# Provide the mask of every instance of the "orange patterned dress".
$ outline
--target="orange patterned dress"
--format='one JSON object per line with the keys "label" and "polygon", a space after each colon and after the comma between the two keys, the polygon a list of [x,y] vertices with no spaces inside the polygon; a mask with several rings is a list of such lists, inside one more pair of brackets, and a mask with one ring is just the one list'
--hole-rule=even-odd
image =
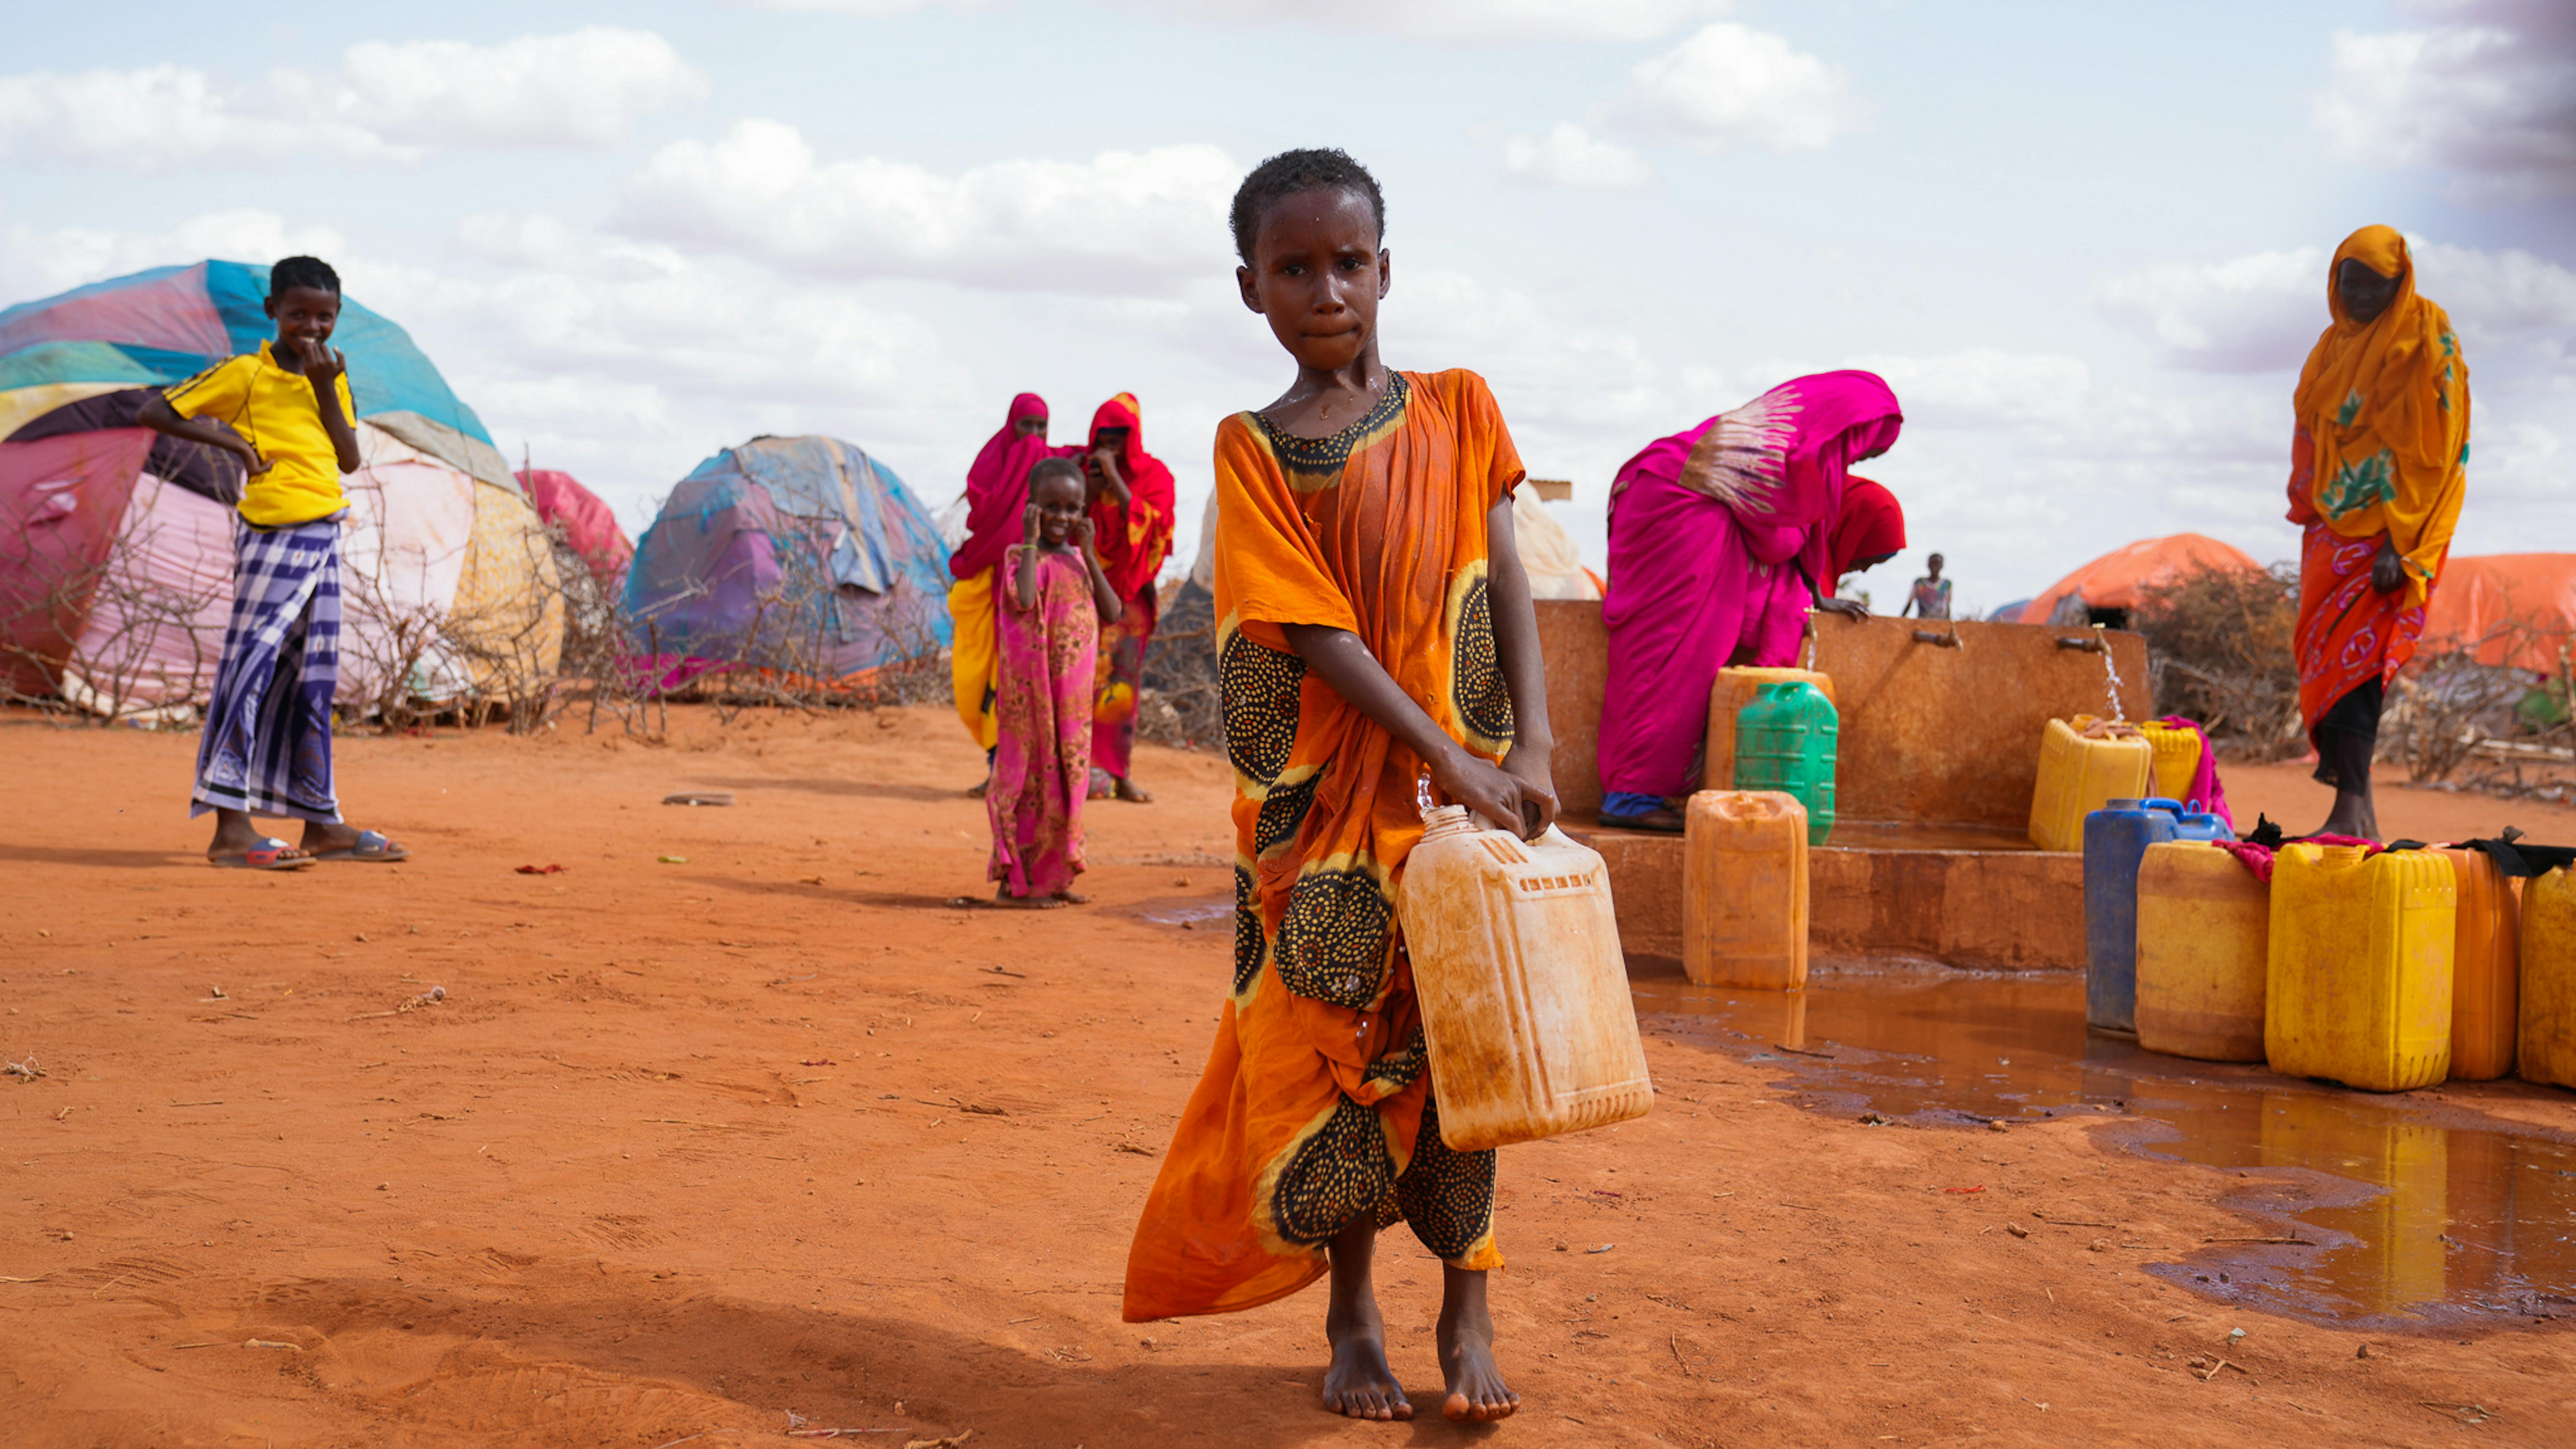
{"label": "orange patterned dress", "polygon": [[1327,1242],[1364,1212],[1383,1226],[1402,1218],[1443,1261],[1474,1271],[1502,1266],[1492,1235],[1493,1153],[1459,1153],[1442,1143],[1394,894],[1421,827],[1415,795],[1422,762],[1307,669],[1287,644],[1283,624],[1352,630],[1413,699],[1469,750],[1499,761],[1515,734],[1511,699],[1498,663],[1488,586],[1487,513],[1524,475],[1496,402],[1477,374],[1393,374],[1384,399],[1362,421],[1327,439],[1296,438],[1247,412],[1221,422],[1214,451],[1220,522],[1215,571],[1223,716],[1236,782],[1235,965],[1209,1061],[1183,1113],[1135,1234],[1125,1283],[1128,1320],[1248,1309],[1296,1291],[1327,1271]]}

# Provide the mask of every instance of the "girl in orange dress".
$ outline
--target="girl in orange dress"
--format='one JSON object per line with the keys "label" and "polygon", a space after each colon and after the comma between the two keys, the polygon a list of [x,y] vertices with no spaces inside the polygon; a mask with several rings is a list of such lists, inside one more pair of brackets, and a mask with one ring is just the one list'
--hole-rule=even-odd
{"label": "girl in orange dress", "polygon": [[1447,799],[1535,836],[1556,814],[1535,616],[1512,536],[1512,495],[1524,472],[1490,391],[1473,372],[1397,373],[1379,362],[1375,313],[1389,281],[1381,192],[1366,170],[1339,151],[1293,151],[1267,160],[1245,180],[1232,207],[1241,294],[1297,362],[1296,382],[1274,404],[1221,422],[1214,449],[1219,518],[1214,587],[1225,732],[1236,775],[1235,968],[1209,1062],[1185,1109],[1133,1240],[1123,1310],[1130,1321],[1253,1308],[1331,1275],[1325,1405],[1354,1418],[1405,1419],[1413,1410],[1389,1365],[1369,1268],[1376,1232],[1402,1218],[1445,1266],[1438,1344],[1451,1420],[1499,1420],[1519,1404],[1495,1364],[1485,1277],[1503,1262],[1492,1228],[1494,1153],[1454,1151],[1443,1143],[1394,899],[1409,851],[1421,835],[1416,782],[1426,776]]}

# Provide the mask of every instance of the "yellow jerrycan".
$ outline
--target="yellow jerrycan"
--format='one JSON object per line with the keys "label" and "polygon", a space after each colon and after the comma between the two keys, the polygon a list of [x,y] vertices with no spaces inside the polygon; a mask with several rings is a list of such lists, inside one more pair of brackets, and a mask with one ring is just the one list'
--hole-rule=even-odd
{"label": "yellow jerrycan", "polygon": [[[2152,792],[2155,797],[2190,803],[2189,790],[2201,760],[2203,745],[2199,734],[2192,730],[2155,721],[2140,721],[2136,727],[2150,745],[2152,753]],[[2208,803],[2202,800],[2197,806],[2205,809]]]}
{"label": "yellow jerrycan", "polygon": [[1636,1021],[1603,858],[1552,828],[1534,842],[1478,824],[1463,805],[1425,811],[1426,831],[1407,859],[1400,891],[1401,919],[1425,1030],[1443,1140],[1462,1152],[1524,1142],[1642,1117],[1654,1097]]}
{"label": "yellow jerrycan", "polygon": [[2518,1010],[2519,964],[2518,905],[2510,882],[2483,849],[2453,846],[2433,851],[2452,862],[2456,892],[2456,928],[2454,946],[2451,1078],[2457,1080],[2494,1080],[2508,1075],[2513,1069]]}
{"label": "yellow jerrycan", "polygon": [[2451,863],[2439,855],[2414,850],[2368,854],[2362,846],[2291,843],[2276,854],[2268,953],[2265,1046],[2271,1068],[2285,1075],[2324,1078],[2367,1090],[2397,1092],[2444,1081],[2450,1066],[2456,894]]}
{"label": "yellow jerrycan", "polygon": [[2169,841],[2147,845],[2138,872],[2135,1024],[2140,1047],[2157,1053],[2213,1061],[2252,1062],[2265,1060],[2265,1017],[2271,889],[2225,848],[2205,841]]}
{"label": "yellow jerrycan", "polygon": [[1765,685],[1783,682],[1806,682],[1839,707],[1829,675],[1796,668],[1743,666],[1722,668],[1711,690],[1702,789],[1730,791],[1734,784],[1735,739],[1738,713]]}
{"label": "yellow jerrycan", "polygon": [[2144,798],[2152,774],[2153,748],[2135,728],[2078,715],[2073,721],[2050,719],[2043,735],[2028,834],[2034,845],[2043,851],[2080,852],[2083,848],[2085,818],[2113,799]]}
{"label": "yellow jerrycan", "polygon": [[2517,1074],[2527,1081],[2576,1088],[2576,872],[2560,866],[2526,882],[2521,901],[2521,979]]}
{"label": "yellow jerrycan", "polygon": [[1779,990],[1802,988],[1806,978],[1809,917],[1808,815],[1796,797],[1784,792],[1703,790],[1687,800],[1683,874],[1683,966],[1688,979],[1702,985]]}

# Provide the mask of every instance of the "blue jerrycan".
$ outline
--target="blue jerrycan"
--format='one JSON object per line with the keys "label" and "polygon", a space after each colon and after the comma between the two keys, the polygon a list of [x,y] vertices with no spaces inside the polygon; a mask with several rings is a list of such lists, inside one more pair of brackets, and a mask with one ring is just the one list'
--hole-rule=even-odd
{"label": "blue jerrycan", "polygon": [[2114,799],[2086,816],[2084,831],[2084,895],[2087,933],[2086,1021],[2092,1029],[2135,1034],[2138,872],[2148,845],[2180,838],[2187,817],[2196,831],[2219,825],[2215,816],[2187,815],[2181,803],[2162,799]]}

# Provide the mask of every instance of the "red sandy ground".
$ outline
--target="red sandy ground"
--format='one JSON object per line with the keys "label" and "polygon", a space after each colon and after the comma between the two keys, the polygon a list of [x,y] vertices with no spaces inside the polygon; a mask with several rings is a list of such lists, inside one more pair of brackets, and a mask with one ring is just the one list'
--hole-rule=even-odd
{"label": "red sandy ground", "polygon": [[[1140,902],[1226,898],[1225,766],[1213,758],[1144,751],[1157,805],[1094,807],[1089,910],[1022,915],[952,908],[984,885],[978,759],[942,710],[744,721],[683,717],[668,747],[568,734],[345,740],[342,783],[358,819],[409,841],[415,862],[274,876],[209,870],[182,810],[193,739],[1,722],[0,1058],[40,1060],[44,1078],[0,1085],[0,1438],[12,1446],[782,1444],[788,1411],[892,1445],[967,1432],[982,1446],[1437,1444],[1484,1437],[1535,1445],[2565,1444],[2576,1420],[2576,1343],[2566,1324],[2377,1336],[2230,1311],[2140,1273],[2207,1237],[2270,1230],[2223,1205],[2237,1178],[2104,1148],[2075,1120],[1993,1132],[1876,1129],[1795,1109],[1751,1067],[1658,1032],[1649,1047],[1665,1103],[1641,1123],[1504,1152],[1500,1192],[1502,1349],[1526,1408],[1496,1432],[1344,1423],[1319,1411],[1321,1289],[1238,1317],[1124,1326],[1116,1313],[1130,1223],[1203,1054],[1229,964],[1229,932],[1144,922]],[[1393,1356],[1417,1403],[1436,1406],[1435,1267],[1400,1229],[1382,1261]],[[2394,790],[2385,823],[2430,835],[2517,818],[2541,838],[2576,836],[2576,815]],[[2325,803],[2288,768],[2233,774],[2236,798],[2300,824]],[[664,808],[669,790],[732,789],[734,809]],[[2032,1215],[2119,1223],[2111,1251]],[[2219,1350],[2236,1366],[2205,1382],[2185,1361]],[[383,1014],[437,982],[443,1005]]]}

